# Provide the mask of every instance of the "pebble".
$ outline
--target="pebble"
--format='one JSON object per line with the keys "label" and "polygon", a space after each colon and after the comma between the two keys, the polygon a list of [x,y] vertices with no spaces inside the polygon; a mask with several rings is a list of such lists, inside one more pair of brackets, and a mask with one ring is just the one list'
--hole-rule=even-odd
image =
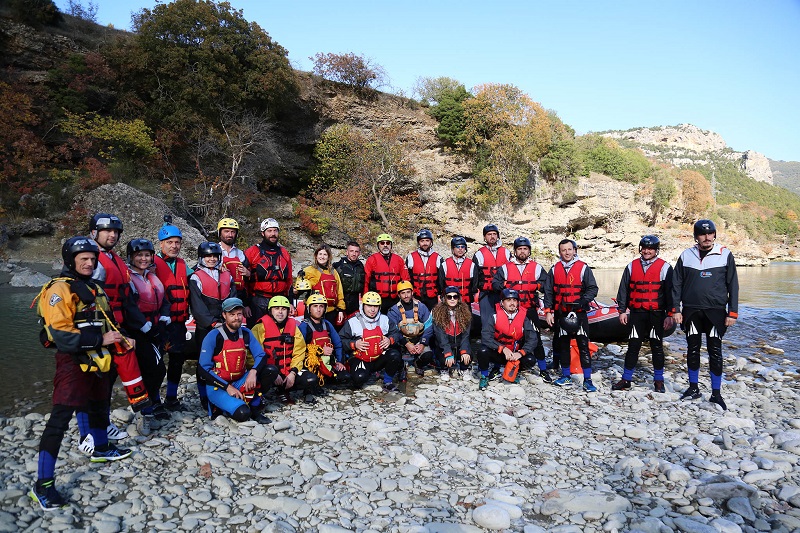
{"label": "pebble", "polygon": [[472,518],[476,525],[489,530],[497,530],[508,529],[511,524],[511,518],[507,510],[499,506],[488,504],[475,508],[472,513]]}

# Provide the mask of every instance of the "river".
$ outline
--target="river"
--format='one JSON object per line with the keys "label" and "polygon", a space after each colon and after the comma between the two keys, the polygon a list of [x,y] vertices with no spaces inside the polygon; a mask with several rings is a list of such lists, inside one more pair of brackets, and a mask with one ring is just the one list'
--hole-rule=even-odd
{"label": "river", "polygon": [[[742,267],[738,269],[740,285],[740,319],[725,337],[726,349],[736,350],[735,354],[745,356],[759,353],[759,346],[764,343],[785,350],[784,357],[794,364],[800,363],[800,350],[796,344],[800,334],[800,263],[775,263],[767,267]],[[34,289],[14,289],[7,286],[0,286],[0,338],[7,347],[0,357],[5,378],[0,389],[0,416],[34,411],[45,412],[49,410],[54,366],[52,352],[41,347],[38,340],[39,327],[34,310],[29,308],[38,291]],[[599,301],[608,302],[615,296],[622,270],[598,270],[594,271],[600,288]],[[686,348],[683,335],[675,334],[668,339],[675,349]]]}

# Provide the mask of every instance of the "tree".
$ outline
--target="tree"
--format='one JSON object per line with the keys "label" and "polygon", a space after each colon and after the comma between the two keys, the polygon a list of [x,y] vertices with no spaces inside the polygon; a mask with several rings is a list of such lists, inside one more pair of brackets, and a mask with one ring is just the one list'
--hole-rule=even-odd
{"label": "tree", "polygon": [[463,144],[466,139],[465,135],[466,121],[464,110],[463,102],[471,96],[462,84],[452,89],[444,89],[436,94],[436,104],[430,107],[429,114],[439,121],[436,131],[437,136],[452,146],[458,146]]}
{"label": "tree", "polygon": [[416,80],[414,88],[414,93],[418,96],[421,103],[433,106],[441,103],[444,96],[458,93],[460,89],[464,89],[464,85],[455,79],[447,77],[439,77],[435,78],[427,77],[421,77]]}
{"label": "tree", "polygon": [[68,112],[65,120],[58,125],[63,132],[93,141],[96,146],[96,153],[104,159],[109,160],[118,158],[135,159],[143,159],[153,157],[158,153],[153,141],[151,131],[141,119],[123,120],[100,116],[93,113],[82,115],[73,114]]}
{"label": "tree", "polygon": [[386,84],[387,77],[383,68],[372,60],[353,53],[340,54],[328,53],[318,53],[309,58],[314,64],[313,73],[326,79],[350,85],[358,92],[363,92],[369,89],[376,89]]}
{"label": "tree", "polygon": [[96,3],[91,1],[88,2],[85,8],[80,0],[68,0],[68,14],[83,20],[97,23],[97,13],[98,7]]}
{"label": "tree", "polygon": [[53,26],[59,24],[63,19],[62,15],[53,1],[54,0],[8,0],[8,5],[14,18],[25,24],[38,28],[47,25]]}
{"label": "tree", "polygon": [[43,171],[45,164],[51,159],[51,155],[42,141],[32,130],[41,122],[33,109],[33,100],[29,94],[4,82],[0,82],[0,188],[18,197],[22,194],[33,192],[38,186],[35,176]]}
{"label": "tree", "polygon": [[592,171],[606,175],[618,180],[636,183],[652,177],[653,165],[639,150],[622,148],[615,140],[595,134],[581,136],[579,143],[585,171]]}
{"label": "tree", "polygon": [[659,214],[669,207],[673,199],[677,193],[675,182],[669,170],[665,169],[660,169],[655,173],[651,204],[651,217],[650,226],[654,226],[657,221]]}
{"label": "tree", "polygon": [[681,182],[685,216],[689,220],[694,220],[706,214],[713,205],[714,201],[711,192],[710,182],[699,172],[690,170],[682,170],[679,175]]}

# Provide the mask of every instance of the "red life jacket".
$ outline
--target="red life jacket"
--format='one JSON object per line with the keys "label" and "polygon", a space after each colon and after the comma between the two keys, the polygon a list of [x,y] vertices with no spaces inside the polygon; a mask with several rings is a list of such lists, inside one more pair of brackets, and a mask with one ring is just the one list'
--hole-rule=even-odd
{"label": "red life jacket", "polygon": [[140,311],[151,321],[156,319],[164,299],[165,291],[164,286],[155,274],[146,270],[143,277],[135,274],[129,275],[138,295],[138,301],[137,305]]}
{"label": "red life jacket", "polygon": [[367,343],[368,347],[366,351],[356,351],[354,356],[366,362],[371,362],[377,359],[382,355],[383,351],[380,347],[380,343],[385,334],[381,328],[380,320],[376,321],[375,327],[370,329],[366,329],[366,325],[361,315],[355,315],[361,326],[361,339]]}
{"label": "red life jacket", "polygon": [[335,307],[338,299],[338,284],[335,275],[332,273],[327,273],[321,270],[319,280],[312,288],[312,289],[317,291],[326,298],[328,307]]}
{"label": "red life jacket", "polygon": [[526,313],[520,309],[511,321],[508,316],[499,303],[495,307],[495,326],[494,339],[501,345],[508,348],[513,351],[517,351],[520,347],[520,342],[523,338],[524,334],[524,322],[526,317]]}
{"label": "red life jacket", "polygon": [[288,251],[285,247],[281,246],[274,250],[266,250],[255,244],[246,250],[245,254],[251,266],[251,289],[257,296],[268,298],[277,295],[287,295],[292,282],[291,275],[291,259]]}
{"label": "red life jacket", "polygon": [[521,274],[516,263],[510,262],[506,265],[507,273],[505,287],[517,290],[520,296],[520,305],[529,308],[536,306],[537,296],[536,291],[540,289],[540,284],[537,278],[537,269],[538,265],[535,261],[531,261],[525,264],[525,266]]}
{"label": "red life jacket", "polygon": [[231,275],[237,289],[238,290],[244,289],[245,285],[245,279],[238,271],[238,266],[243,264],[241,260],[237,257],[228,257],[223,255],[222,260],[223,265]]}
{"label": "red life jacket", "polygon": [[201,292],[203,296],[212,299],[222,301],[230,296],[231,285],[233,282],[233,277],[228,270],[219,270],[219,281],[216,280],[203,269],[199,268],[193,273],[200,279],[201,285]]}
{"label": "red life jacket", "polygon": [[156,255],[154,259],[156,267],[156,274],[164,286],[166,297],[170,304],[170,317],[173,322],[184,322],[188,319],[189,313],[189,292],[187,274],[187,268],[184,260],[180,258],[176,258],[175,269],[175,274],[163,258]]}
{"label": "red life jacket", "polygon": [[494,275],[501,266],[510,261],[510,253],[507,248],[499,247],[497,251],[497,256],[495,257],[487,246],[483,246],[478,250],[476,254],[480,254],[483,260],[481,266],[483,277],[483,284],[480,289],[482,291],[492,291],[492,279]]}
{"label": "red life jacket", "polygon": [[[312,324],[310,319],[306,320],[308,324],[308,329],[311,333],[310,337],[304,337],[307,345],[313,344],[322,348],[333,345],[331,339],[325,319],[322,322],[322,331],[317,331]],[[321,360],[318,370],[323,376],[332,377],[333,373],[329,367]],[[334,355],[332,354],[329,359],[330,366],[334,360]],[[319,358],[323,357],[320,353]]]}
{"label": "red life jacket", "polygon": [[267,358],[268,364],[276,365],[279,368],[281,375],[286,376],[290,372],[293,353],[295,334],[297,326],[297,321],[291,318],[287,319],[283,331],[280,331],[276,323],[270,315],[265,315],[261,318],[261,322],[264,328],[264,336],[263,345]]}
{"label": "red life jacket", "polygon": [[458,288],[461,297],[464,302],[469,303],[470,299],[469,289],[470,288],[472,268],[473,264],[471,260],[465,257],[459,269],[455,261],[452,257],[448,257],[445,261],[442,267],[445,273],[444,282],[445,280],[445,287],[453,286]]}
{"label": "red life jacket", "polygon": [[122,323],[124,319],[123,312],[123,302],[129,295],[130,285],[130,274],[127,266],[120,256],[113,252],[110,258],[105,252],[101,251],[98,256],[99,261],[105,269],[106,277],[103,287],[106,294],[115,319],[118,324]]}
{"label": "red life jacket", "polygon": [[439,254],[433,251],[428,257],[427,262],[423,262],[422,258],[418,251],[415,251],[410,254],[413,262],[411,273],[413,274],[414,284],[414,295],[418,298],[432,298],[437,296],[438,265]]}
{"label": "red life jacket", "polygon": [[664,262],[662,258],[656,258],[646,271],[644,271],[640,260],[636,260],[631,263],[631,276],[629,286],[630,291],[628,306],[633,309],[638,309],[655,310],[659,309],[658,295],[663,283],[660,277],[661,272]]}
{"label": "red life jacket", "polygon": [[573,306],[567,305],[579,301],[582,287],[582,278],[583,270],[586,264],[577,259],[568,272],[566,271],[561,261],[557,262],[554,268],[554,304],[555,310],[568,312],[574,310]]}
{"label": "red life jacket", "polygon": [[[397,284],[404,279],[408,279],[402,276],[402,271],[407,268],[401,257],[396,254],[392,253],[388,265],[381,253],[375,253],[367,260],[372,262],[374,267],[371,272],[371,276],[375,281],[375,291],[383,298],[395,298],[397,295]],[[365,288],[368,290],[370,284],[368,280]]]}
{"label": "red life jacket", "polygon": [[214,365],[214,372],[222,379],[229,382],[235,381],[244,376],[246,369],[246,347],[244,339],[244,332],[240,330],[238,339],[234,341],[230,340],[222,326],[219,326],[218,329],[223,337],[223,344],[219,353],[215,354],[212,358]]}

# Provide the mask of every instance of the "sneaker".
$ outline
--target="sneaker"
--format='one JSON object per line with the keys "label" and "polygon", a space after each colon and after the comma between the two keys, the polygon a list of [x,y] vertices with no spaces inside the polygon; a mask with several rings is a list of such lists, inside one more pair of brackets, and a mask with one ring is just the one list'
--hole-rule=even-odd
{"label": "sneaker", "polygon": [[67,503],[55,488],[53,479],[47,481],[35,483],[33,487],[28,494],[34,502],[37,502],[44,511],[51,511],[65,507]]}
{"label": "sneaker", "polygon": [[397,385],[393,382],[387,382],[389,383],[384,382],[382,387],[384,392],[389,393],[395,392],[398,390]]}
{"label": "sneaker", "polygon": [[279,395],[279,400],[285,405],[294,405],[296,402],[293,400],[288,392],[283,392],[283,393]]}
{"label": "sneaker", "polygon": [[304,395],[304,403],[312,405],[317,403],[317,401],[314,395],[310,393]]}
{"label": "sneaker", "polygon": [[718,405],[724,410],[727,410],[727,407],[719,391],[720,390],[714,390],[710,396],[709,401]]}
{"label": "sneaker", "polygon": [[701,398],[701,394],[697,384],[690,384],[686,391],[681,395],[681,400],[693,400]]}
{"label": "sneaker", "polygon": [[488,377],[489,381],[496,381],[500,379],[501,379],[501,373],[499,368],[495,365],[490,369],[489,375]]}
{"label": "sneaker", "polygon": [[167,410],[173,412],[181,412],[185,410],[183,404],[176,398],[166,398],[162,405]]}
{"label": "sneaker", "polygon": [[560,378],[556,379],[553,383],[554,385],[559,386],[572,386],[573,382],[570,376],[563,376]]}
{"label": "sneaker", "polygon": [[316,396],[324,397],[329,395],[328,390],[321,386],[315,386],[312,392]]}
{"label": "sneaker", "polygon": [[474,377],[473,376],[473,372],[469,367],[467,368],[462,370],[461,373],[461,379],[466,382],[468,382],[473,381]]}
{"label": "sneaker", "polygon": [[425,369],[419,366],[415,366],[415,374],[420,377],[424,377],[425,373]]}
{"label": "sneaker", "polygon": [[665,388],[664,381],[662,380],[655,380],[653,384],[654,384],[654,388],[655,392],[660,393],[666,393]]}
{"label": "sneaker", "polygon": [[152,415],[146,415],[142,413],[138,413],[136,416],[136,424],[137,432],[142,436],[146,436],[150,435],[151,431],[151,425]]}
{"label": "sneaker", "polygon": [[107,438],[110,440],[121,440],[126,438],[129,436],[127,432],[119,428],[111,422],[107,428]]}
{"label": "sneaker", "polygon": [[553,379],[547,369],[539,371],[539,375],[544,382],[549,384],[553,384]]}
{"label": "sneaker", "polygon": [[446,369],[443,369],[439,370],[439,377],[441,381],[445,381],[446,382],[450,380],[450,374],[448,370]]}
{"label": "sneaker", "polygon": [[592,393],[597,391],[597,388],[593,383],[591,379],[585,379],[583,383],[583,390],[587,392]]}
{"label": "sneaker", "polygon": [[102,463],[106,462],[122,460],[132,455],[132,450],[123,448],[118,448],[113,444],[109,443],[106,450],[102,450],[95,449],[90,460],[92,462]]}
{"label": "sneaker", "polygon": [[91,434],[87,434],[81,441],[78,447],[80,451],[88,456],[92,455],[95,449],[95,444],[93,436]]}
{"label": "sneaker", "polygon": [[487,389],[488,387],[489,381],[489,377],[487,376],[481,376],[479,384],[479,390],[482,391]]}
{"label": "sneaker", "polygon": [[151,415],[157,420],[171,420],[171,415],[162,404],[158,404],[154,406]]}
{"label": "sneaker", "polygon": [[[624,379],[621,379],[613,385],[612,386],[612,391],[616,391],[625,390],[631,389],[631,381],[628,380],[623,378]],[[662,384],[663,386],[663,381]]]}
{"label": "sneaker", "polygon": [[464,373],[460,368],[455,368],[455,367],[450,369],[450,377],[454,379],[463,379]]}

